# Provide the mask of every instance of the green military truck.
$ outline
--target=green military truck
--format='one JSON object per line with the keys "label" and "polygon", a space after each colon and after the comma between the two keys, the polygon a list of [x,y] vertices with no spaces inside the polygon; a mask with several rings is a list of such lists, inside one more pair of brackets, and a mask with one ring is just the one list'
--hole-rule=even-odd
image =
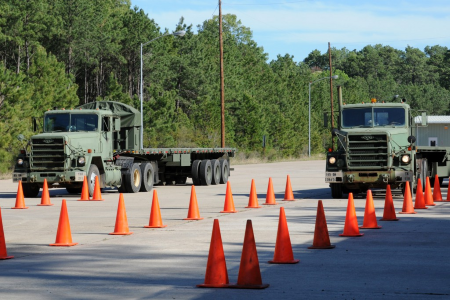
{"label": "green military truck", "polygon": [[339,119],[337,128],[332,129],[332,134],[337,143],[336,149],[327,152],[325,180],[330,186],[332,198],[341,198],[344,193],[363,193],[370,189],[380,188],[385,189],[388,184],[393,188],[404,188],[407,181],[411,182],[411,188],[415,187],[418,177],[425,185],[425,178],[429,176],[433,185],[435,175],[437,174],[441,182],[450,175],[450,145],[441,147],[433,146],[417,146],[415,135],[427,126],[427,118],[425,114],[415,118],[410,107],[404,100],[390,103],[380,103],[373,99],[368,103],[345,105],[342,101],[342,92],[339,88]]}
{"label": "green military truck", "polygon": [[[140,141],[142,128],[140,112],[132,107],[122,103],[110,101],[99,101],[86,104],[70,110],[60,109],[49,110],[44,114],[43,133],[32,136],[18,156],[13,173],[13,182],[22,181],[24,196],[36,197],[46,178],[49,188],[65,188],[70,193],[80,193],[85,175],[86,176],[90,195],[94,194],[95,176],[99,176],[100,188],[115,187],[121,192],[135,193],[151,191],[154,184],[185,184],[188,177],[192,179],[194,185],[222,184],[227,182],[230,175],[230,157],[234,157],[236,149],[232,148],[142,148]],[[34,127],[36,132],[36,122]]]}

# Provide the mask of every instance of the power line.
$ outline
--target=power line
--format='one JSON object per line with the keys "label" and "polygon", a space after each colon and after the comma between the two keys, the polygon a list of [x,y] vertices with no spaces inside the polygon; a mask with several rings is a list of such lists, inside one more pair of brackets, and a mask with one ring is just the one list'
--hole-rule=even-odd
{"label": "power line", "polygon": [[217,9],[219,5],[218,3],[215,9],[212,14],[212,18],[213,17],[215,12]]}

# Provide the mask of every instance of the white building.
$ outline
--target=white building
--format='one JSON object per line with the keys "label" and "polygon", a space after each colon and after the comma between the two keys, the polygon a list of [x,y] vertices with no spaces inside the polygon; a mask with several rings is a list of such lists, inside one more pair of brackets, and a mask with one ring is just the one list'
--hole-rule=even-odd
{"label": "white building", "polygon": [[414,120],[416,124],[416,130],[415,134],[416,138],[416,146],[429,146],[450,147],[450,116],[427,116],[427,126],[421,126],[422,122],[422,117],[418,115]]}

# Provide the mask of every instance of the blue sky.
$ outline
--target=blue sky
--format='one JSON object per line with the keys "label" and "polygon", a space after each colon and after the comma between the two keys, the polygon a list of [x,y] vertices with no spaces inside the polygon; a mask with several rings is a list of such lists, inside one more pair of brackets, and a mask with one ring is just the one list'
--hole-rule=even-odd
{"label": "blue sky", "polygon": [[[294,56],[295,61],[302,61],[312,51],[316,49],[325,54],[329,41],[332,47],[361,50],[364,46],[377,44],[388,45],[403,51],[408,45],[423,50],[428,45],[438,45],[450,47],[450,1],[446,0],[366,0],[259,0],[222,0],[222,14],[236,14],[242,25],[250,28],[253,34],[253,40],[269,54],[269,60],[276,59],[278,54],[283,55],[287,53]],[[131,0],[133,5],[143,9],[162,29],[166,28],[172,32],[182,15],[186,24],[192,24],[195,29],[206,20],[218,14],[218,0]]]}

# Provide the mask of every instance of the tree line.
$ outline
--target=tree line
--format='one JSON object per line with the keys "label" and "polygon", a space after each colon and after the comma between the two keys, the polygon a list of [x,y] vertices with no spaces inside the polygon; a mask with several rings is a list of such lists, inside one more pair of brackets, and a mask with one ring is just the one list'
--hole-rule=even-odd
{"label": "tree line", "polygon": [[[118,101],[140,108],[140,45],[164,34],[169,35],[144,46],[144,147],[220,147],[221,124],[218,17],[213,17],[194,27],[182,18],[170,29],[161,29],[151,16],[126,0],[4,0],[0,4],[0,173],[11,171],[16,154],[22,145],[15,137],[20,133],[29,138],[32,134],[30,120],[34,117],[42,119],[43,112],[54,107],[69,108],[92,101],[109,100]],[[223,15],[223,39],[224,47],[226,147],[237,147],[240,153],[248,154],[262,154],[262,138],[266,136],[265,154],[271,158],[291,156],[298,157],[307,153],[308,143],[308,86],[310,81],[329,76],[328,54],[314,49],[306,58],[299,60],[288,54],[278,56],[270,62],[264,48],[253,40],[251,29],[243,25],[236,15]],[[367,102],[370,98],[390,101],[395,93],[406,99],[413,108],[424,109],[430,114],[448,114],[450,101],[450,52],[446,46],[428,46],[422,50],[411,47],[401,50],[378,44],[355,50],[331,48],[334,75],[340,76],[332,86],[342,85],[345,103]],[[323,110],[330,110],[329,80],[323,80],[312,85],[312,153],[320,153],[330,145],[330,130],[323,127]],[[169,34],[181,30],[187,31],[184,37],[175,37]]]}

